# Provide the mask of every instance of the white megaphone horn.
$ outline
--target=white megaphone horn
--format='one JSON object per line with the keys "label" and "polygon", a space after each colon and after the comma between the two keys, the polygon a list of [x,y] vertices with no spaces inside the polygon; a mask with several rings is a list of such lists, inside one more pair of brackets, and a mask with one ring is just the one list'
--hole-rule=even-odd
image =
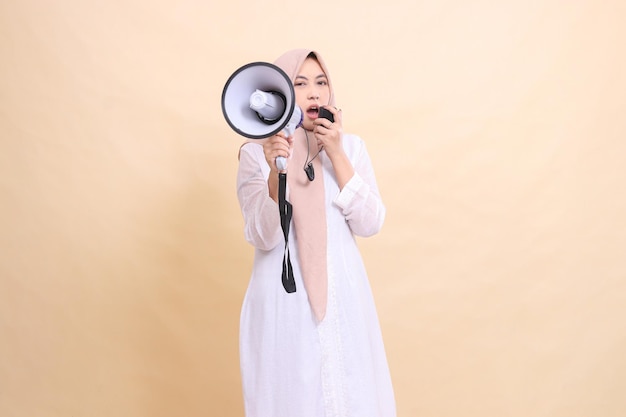
{"label": "white megaphone horn", "polygon": [[[245,65],[236,70],[228,79],[223,90],[221,103],[224,116],[231,128],[239,134],[251,139],[263,139],[284,131],[286,136],[291,136],[302,121],[302,110],[296,105],[294,89],[291,81],[285,72],[275,65],[265,62],[254,62]],[[276,163],[278,170],[285,170],[287,165],[286,158],[278,157]]]}

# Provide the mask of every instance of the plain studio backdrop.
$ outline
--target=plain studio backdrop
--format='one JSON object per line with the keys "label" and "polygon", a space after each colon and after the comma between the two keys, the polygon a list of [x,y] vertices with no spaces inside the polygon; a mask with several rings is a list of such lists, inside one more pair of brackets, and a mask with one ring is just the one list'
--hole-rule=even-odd
{"label": "plain studio backdrop", "polygon": [[329,65],[346,131],[357,133],[366,141],[388,211],[383,232],[360,242],[375,295],[401,417],[621,417],[626,415],[626,75],[626,9],[622,0],[468,1],[464,0],[344,1],[85,1],[3,0],[0,5],[0,413],[3,417],[100,416],[158,417],[181,416],[243,416],[238,357],[239,311],[251,268],[253,250],[245,241],[235,188],[239,137],[227,126],[220,109],[221,90],[232,71],[251,61],[271,61],[288,49],[306,46],[320,51]]}

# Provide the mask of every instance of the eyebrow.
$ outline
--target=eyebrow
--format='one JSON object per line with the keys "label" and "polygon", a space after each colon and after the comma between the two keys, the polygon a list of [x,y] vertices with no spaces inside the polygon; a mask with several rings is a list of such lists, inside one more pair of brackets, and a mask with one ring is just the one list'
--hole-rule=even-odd
{"label": "eyebrow", "polygon": [[[325,74],[324,75],[323,73],[316,76],[315,79],[326,78],[327,78]],[[298,75],[297,74],[296,79],[301,79],[308,80],[308,78],[304,76],[300,75]]]}

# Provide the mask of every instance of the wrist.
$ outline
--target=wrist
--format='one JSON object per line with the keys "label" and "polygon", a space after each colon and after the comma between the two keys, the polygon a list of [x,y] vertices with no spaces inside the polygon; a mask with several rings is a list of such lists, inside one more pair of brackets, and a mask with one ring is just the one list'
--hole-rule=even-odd
{"label": "wrist", "polygon": [[338,146],[340,147],[335,147],[331,148],[325,147],[324,149],[328,157],[334,165],[335,161],[346,160],[348,159],[346,154],[342,146]]}

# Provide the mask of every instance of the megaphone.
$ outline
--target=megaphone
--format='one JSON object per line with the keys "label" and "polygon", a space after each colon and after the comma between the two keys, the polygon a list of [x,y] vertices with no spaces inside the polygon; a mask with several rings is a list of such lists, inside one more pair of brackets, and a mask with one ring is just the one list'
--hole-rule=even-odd
{"label": "megaphone", "polygon": [[[301,109],[296,105],[294,88],[291,81],[286,73],[276,65],[265,62],[252,62],[239,68],[230,76],[225,85],[222,94],[221,105],[223,114],[230,127],[239,134],[250,139],[263,139],[274,135],[284,130],[287,137],[291,136],[295,130],[301,123],[303,118]],[[285,170],[287,164],[286,158],[278,157],[276,163],[278,169]]]}

